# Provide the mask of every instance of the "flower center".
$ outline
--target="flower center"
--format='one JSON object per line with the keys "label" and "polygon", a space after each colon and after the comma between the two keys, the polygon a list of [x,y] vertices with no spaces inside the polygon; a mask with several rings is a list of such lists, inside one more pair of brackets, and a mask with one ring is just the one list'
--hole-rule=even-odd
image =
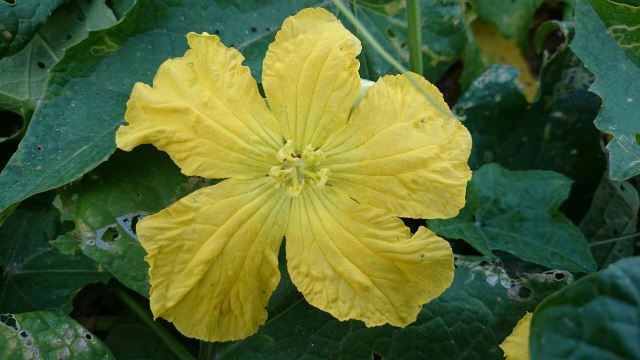
{"label": "flower center", "polygon": [[304,149],[302,153],[296,153],[294,147],[293,140],[288,140],[284,146],[279,150],[276,157],[280,165],[274,166],[270,169],[269,176],[276,180],[276,188],[287,187],[289,195],[298,197],[306,183],[310,183],[319,188],[324,187],[330,174],[329,168],[320,168],[320,163],[325,159],[323,151],[314,149],[311,145],[307,145]]}

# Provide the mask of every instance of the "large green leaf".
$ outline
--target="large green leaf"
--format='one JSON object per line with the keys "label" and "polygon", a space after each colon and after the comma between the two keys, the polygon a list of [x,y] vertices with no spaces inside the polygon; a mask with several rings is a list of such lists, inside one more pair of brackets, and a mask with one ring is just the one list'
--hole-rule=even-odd
{"label": "large green leaf", "polygon": [[389,359],[502,359],[502,353],[498,346],[525,312],[533,309],[539,301],[571,281],[571,275],[560,271],[532,274],[524,278],[512,279],[497,265],[485,262],[476,263],[458,259],[453,285],[440,297],[424,306],[416,322],[404,328],[386,326],[367,328],[361,323],[356,321],[341,322],[307,304],[291,283],[283,268],[281,282],[269,304],[269,319],[257,334],[245,340],[221,345],[216,350],[216,356],[221,359],[279,359],[310,358],[327,359],[331,358],[356,359],[378,358]]}
{"label": "large green leaf", "polygon": [[640,352],[640,256],[621,260],[602,271],[588,276],[552,295],[537,308],[531,324],[530,347],[532,359],[589,359],[608,360],[639,359]]}
{"label": "large green leaf", "polygon": [[[446,0],[442,1],[430,0],[424,0],[420,2],[421,8],[421,28],[422,48],[424,63],[424,76],[435,83],[451,65],[461,57],[466,41],[464,10],[463,4],[457,0]],[[363,24],[393,57],[408,66],[409,58],[408,39],[407,34],[408,28],[405,9],[392,16],[363,8],[359,8],[357,14],[359,19]],[[398,72],[364,42],[362,71],[364,77],[375,81],[379,76]]]}
{"label": "large green leaf", "polygon": [[187,47],[185,36],[189,31],[219,33],[225,44],[235,46],[243,52],[255,77],[260,78],[261,63],[268,44],[285,17],[293,14],[302,8],[320,4],[320,0],[281,1],[273,0],[234,1],[180,0],[139,0],[120,23],[109,29],[91,33],[88,39],[68,50],[62,60],[52,70],[46,99],[42,101],[22,142],[0,176],[0,210],[33,194],[63,185],[94,168],[115,151],[114,132],[122,124],[125,105],[135,81],[150,83],[159,65],[169,58],[182,55]]}
{"label": "large green leaf", "polygon": [[430,228],[440,235],[450,238],[463,239],[486,256],[494,256],[493,250],[506,251],[524,260],[548,267],[577,272],[595,272],[596,266],[581,230],[557,209],[568,196],[571,186],[571,180],[553,171],[510,171],[496,164],[487,164],[475,172],[467,190],[467,204],[456,218],[429,221]]}
{"label": "large green leaf", "polygon": [[49,245],[48,241],[54,239],[61,230],[58,211],[51,206],[51,196],[47,195],[29,199],[21,204],[11,215],[0,229],[0,279],[0,312],[22,312],[38,310],[59,310],[65,312],[71,312],[73,298],[80,289],[88,284],[107,280],[109,275],[99,270],[94,262],[82,255],[63,255]]}
{"label": "large green leaf", "polygon": [[613,140],[608,143],[610,177],[614,180],[624,180],[640,173],[640,109],[640,28],[640,8],[604,0],[585,0],[576,2],[576,35],[571,47],[587,66],[597,77],[591,89],[603,99],[603,105],[595,123],[600,130],[613,135]]}
{"label": "large green leaf", "polygon": [[470,164],[473,169],[489,162],[497,162],[510,169],[533,169],[554,170],[572,178],[576,182],[569,201],[570,216],[575,219],[581,219],[589,205],[591,197],[606,166],[600,143],[600,134],[593,124],[599,105],[598,97],[587,90],[594,78],[569,49],[561,49],[543,64],[538,98],[532,105],[527,102],[516,81],[517,73],[515,69],[502,66],[494,66],[488,70],[470,86],[455,106],[454,111],[466,117],[465,124],[474,138]]}
{"label": "large green leaf", "polygon": [[75,321],[62,313],[40,311],[17,314],[0,314],[0,358],[7,360],[38,359],[96,359],[105,360],[114,358],[109,350],[96,336],[92,334]]}
{"label": "large green leaf", "polygon": [[[594,195],[592,203],[587,213],[580,223],[580,228],[590,242],[595,242],[631,234],[636,232],[640,202],[638,194],[634,186],[625,181],[619,182],[614,182],[604,176]],[[628,238],[608,243],[592,244],[592,252],[596,261],[601,268],[621,259],[633,255],[634,243],[634,238]]]}
{"label": "large green leaf", "polygon": [[76,225],[74,230],[57,239],[59,243],[69,245],[65,240],[75,241],[83,253],[101,265],[123,284],[144,296],[148,296],[148,265],[144,260],[145,252],[137,240],[135,226],[138,220],[147,214],[159,211],[194,190],[212,182],[201,178],[184,176],[167,155],[156,150],[150,146],[144,146],[128,154],[118,150],[109,160],[87,175],[81,180],[65,187],[65,197],[69,199],[69,214]]}
{"label": "large green leaf", "polygon": [[32,38],[20,51],[9,57],[0,60],[0,109],[8,109],[26,116],[34,111],[37,100],[41,98],[44,93],[49,71],[63,56],[64,50],[86,38],[89,31],[103,29],[111,26],[117,22],[111,10],[105,4],[105,0],[72,0],[66,5],[60,7],[48,17],[47,21],[32,34]]}
{"label": "large green leaf", "polygon": [[57,7],[64,3],[67,0],[34,0],[24,1],[6,1],[0,2],[0,58],[12,55],[20,50],[31,40],[35,33]]}

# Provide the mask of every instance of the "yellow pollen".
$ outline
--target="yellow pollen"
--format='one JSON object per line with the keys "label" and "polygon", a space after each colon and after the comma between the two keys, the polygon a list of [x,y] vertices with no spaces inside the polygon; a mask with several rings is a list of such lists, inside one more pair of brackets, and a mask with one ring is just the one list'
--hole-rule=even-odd
{"label": "yellow pollen", "polygon": [[310,183],[319,188],[324,187],[330,174],[329,168],[321,168],[320,165],[325,157],[322,151],[314,149],[312,145],[307,145],[301,153],[296,153],[292,139],[288,140],[284,146],[279,150],[276,156],[279,165],[274,166],[270,169],[269,176],[276,180],[276,188],[287,187],[289,195],[294,197],[299,195],[306,183]]}

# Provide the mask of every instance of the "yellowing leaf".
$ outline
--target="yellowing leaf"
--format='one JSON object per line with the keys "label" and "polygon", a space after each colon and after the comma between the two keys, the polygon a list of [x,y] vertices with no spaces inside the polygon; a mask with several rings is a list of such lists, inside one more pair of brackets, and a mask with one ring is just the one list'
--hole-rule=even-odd
{"label": "yellowing leaf", "polygon": [[493,60],[498,63],[513,66],[520,70],[519,80],[523,87],[526,98],[530,102],[534,99],[538,85],[537,79],[531,71],[527,62],[520,49],[515,42],[504,38],[492,24],[476,21],[472,25],[473,35],[477,45]]}

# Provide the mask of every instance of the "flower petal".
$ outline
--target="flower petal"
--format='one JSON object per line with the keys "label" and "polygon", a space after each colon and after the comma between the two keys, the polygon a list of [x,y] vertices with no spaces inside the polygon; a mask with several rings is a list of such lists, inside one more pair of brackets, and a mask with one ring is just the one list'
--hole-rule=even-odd
{"label": "flower petal", "polygon": [[224,341],[240,339],[255,333],[268,316],[265,309],[269,298],[280,279],[277,262],[278,251],[284,232],[288,215],[289,200],[282,190],[276,190],[271,180],[266,178],[255,180],[242,180],[230,179],[211,187],[201,189],[187,196],[161,212],[144,218],[137,225],[138,238],[148,254],[145,258],[150,265],[150,306],[155,317],[162,317],[174,323],[177,329],[187,336],[210,341]]}
{"label": "flower petal", "polygon": [[138,145],[149,143],[168,153],[185,174],[213,178],[240,176],[248,177],[267,173],[275,158],[275,154],[282,145],[282,140],[277,131],[277,124],[260,95],[248,68],[241,65],[244,58],[237,50],[225,47],[215,35],[189,33],[188,38],[190,48],[183,57],[169,60],[161,65],[153,82],[153,87],[140,83],[135,84],[125,117],[129,125],[120,127],[115,137],[119,148],[129,151]]}
{"label": "flower petal", "polygon": [[464,205],[466,185],[472,174],[467,164],[471,149],[471,138],[469,132],[459,121],[443,113],[427,100],[407,76],[413,76],[421,86],[446,108],[446,104],[437,88],[416,74],[388,76],[381,79],[369,89],[344,129],[329,140],[323,150],[327,160],[322,164],[331,169],[330,183],[359,202],[377,207],[397,216],[416,218],[446,218],[455,216]]}
{"label": "flower petal", "polygon": [[533,313],[527,312],[523,318],[518,321],[511,334],[500,344],[500,348],[503,350],[505,359],[510,360],[530,360],[529,349],[529,344],[530,326]]}
{"label": "flower petal", "polygon": [[288,270],[293,282],[310,304],[331,314],[340,320],[355,319],[364,321],[367,326],[377,326],[387,323],[397,326],[405,326],[415,320],[422,305],[441,294],[452,283],[454,268],[452,251],[449,243],[422,226],[412,238],[400,219],[386,215],[378,209],[357,203],[346,195],[330,187],[320,190],[308,188],[292,202],[290,219],[286,234],[286,249]]}
{"label": "flower petal", "polygon": [[284,136],[294,141],[297,150],[301,150],[307,145],[320,146],[329,134],[346,121],[351,107],[358,94],[360,86],[360,78],[358,73],[359,63],[355,58],[361,52],[361,43],[332,14],[321,8],[303,9],[294,16],[287,18],[273,43],[269,47],[263,64],[263,85],[271,110],[279,122]]}

